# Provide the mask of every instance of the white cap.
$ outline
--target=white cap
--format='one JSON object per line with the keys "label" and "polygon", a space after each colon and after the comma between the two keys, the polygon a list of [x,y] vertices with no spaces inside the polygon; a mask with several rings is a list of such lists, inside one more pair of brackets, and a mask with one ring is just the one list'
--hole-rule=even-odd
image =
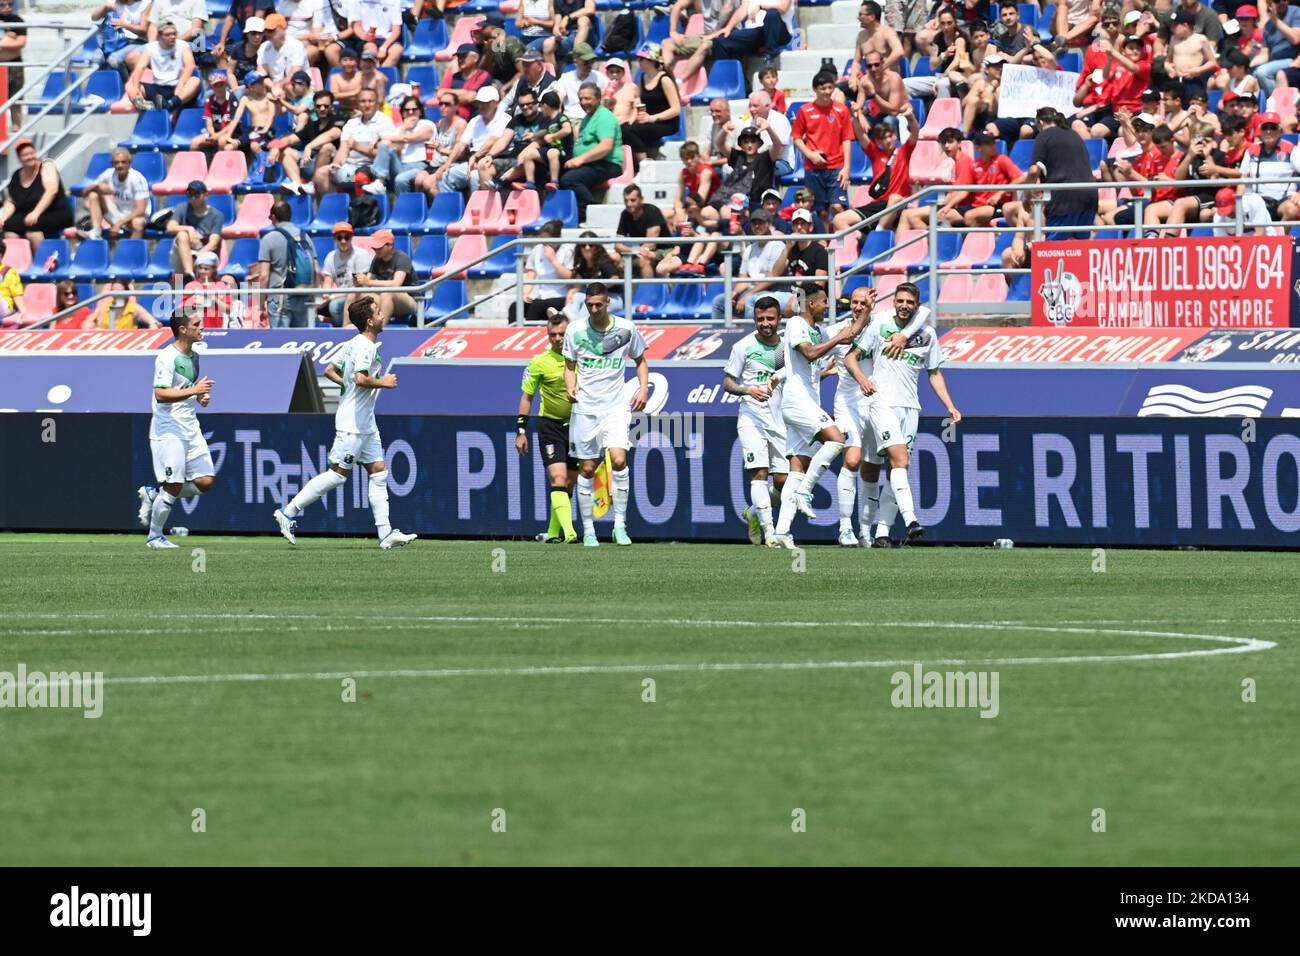
{"label": "white cap", "polygon": [[1139,121],[1151,126],[1154,127],[1159,125],[1159,120],[1155,115],[1143,112],[1134,117],[1134,121]]}
{"label": "white cap", "polygon": [[1001,64],[1005,62],[1005,58],[996,53],[990,53],[984,57],[983,65],[988,66]]}
{"label": "white cap", "polygon": [[265,22],[263,18],[254,16],[247,19],[244,24],[243,33],[254,32],[265,32]]}
{"label": "white cap", "polygon": [[386,97],[388,103],[393,104],[399,104],[405,97],[413,95],[414,91],[412,85],[405,83],[396,83],[388,89]]}
{"label": "white cap", "polygon": [[499,102],[500,98],[500,94],[494,86],[486,85],[478,89],[474,100],[476,103]]}
{"label": "white cap", "polygon": [[630,74],[630,69],[627,63],[624,59],[615,57],[605,61],[604,68],[607,69],[611,66],[619,67],[623,69],[625,76]]}
{"label": "white cap", "polygon": [[1137,10],[1133,10],[1125,13],[1121,21],[1124,26],[1128,26],[1139,21],[1142,16],[1142,12]]}
{"label": "white cap", "polygon": [[798,208],[791,214],[791,221],[806,221],[810,223],[813,221],[811,212],[805,208]]}

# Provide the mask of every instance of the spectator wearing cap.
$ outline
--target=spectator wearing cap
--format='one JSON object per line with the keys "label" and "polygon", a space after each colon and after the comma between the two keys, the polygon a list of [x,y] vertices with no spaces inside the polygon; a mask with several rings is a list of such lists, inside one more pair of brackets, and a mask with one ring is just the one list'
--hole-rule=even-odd
{"label": "spectator wearing cap", "polygon": [[456,98],[458,105],[457,109],[462,119],[469,120],[473,114],[474,97],[479,89],[490,81],[489,73],[479,66],[480,56],[478,48],[472,44],[467,43],[459,46],[456,51],[456,68],[446,70],[439,87],[441,97],[443,91],[449,91]]}
{"label": "spectator wearing cap", "polygon": [[[735,317],[743,316],[752,320],[754,303],[761,294],[775,296],[784,305],[791,294],[785,285],[776,285],[766,280],[779,275],[776,265],[785,248],[785,242],[772,236],[771,215],[765,208],[760,207],[751,211],[749,218],[754,241],[745,244],[740,260],[738,275],[741,280],[732,286],[731,314]],[[727,296],[724,292],[717,294],[712,303],[712,317],[715,322],[725,321],[727,310]]]}
{"label": "spectator wearing cap", "polygon": [[378,298],[380,311],[386,320],[409,321],[417,315],[418,306],[411,293],[383,291],[393,288],[416,284],[414,268],[411,259],[405,252],[395,249],[395,236],[389,229],[380,229],[371,235],[373,257],[369,270],[356,275],[355,279],[358,286],[373,290],[373,294]]}
{"label": "spectator wearing cap", "polygon": [[346,123],[341,131],[339,151],[331,162],[323,166],[318,163],[314,179],[317,195],[324,195],[332,186],[336,188],[352,181],[358,169],[373,162],[378,154],[381,137],[392,130],[392,120],[378,111],[378,102],[372,90],[363,89],[359,96],[360,112]]}
{"label": "spectator wearing cap", "polygon": [[291,76],[299,70],[307,70],[309,64],[306,49],[302,43],[287,35],[287,20],[277,12],[265,17],[266,37],[258,51],[257,69],[263,75],[276,93],[280,93],[288,86]]}
{"label": "spectator wearing cap", "polygon": [[772,225],[774,233],[788,234],[792,232],[791,219],[782,213],[781,205],[783,200],[783,194],[776,188],[769,188],[762,193],[760,205],[772,215]]}
{"label": "spectator wearing cap", "polygon": [[203,109],[204,132],[199,134],[192,139],[189,148],[193,151],[203,151],[211,154],[219,148],[218,142],[221,132],[227,128],[233,120],[237,105],[235,98],[229,93],[229,83],[226,73],[221,71],[213,71],[209,79],[210,90],[205,98]]}
{"label": "spectator wearing cap", "polygon": [[[175,24],[165,23],[158,30],[157,39],[145,45],[125,86],[125,93],[138,110],[157,108],[175,112],[197,96],[201,85],[190,46],[178,40]],[[144,83],[143,76],[146,69],[152,70],[152,82]]]}
{"label": "spectator wearing cap", "polygon": [[[369,272],[373,257],[370,251],[356,246],[354,242],[354,228],[346,221],[335,223],[332,229],[334,248],[326,255],[321,268],[322,286],[326,288],[346,288],[355,286],[355,276]],[[325,294],[320,311],[327,315],[334,326],[340,327],[344,324],[345,307],[349,298],[349,293],[334,292]]]}
{"label": "spectator wearing cap", "polygon": [[1256,56],[1252,62],[1262,90],[1266,95],[1271,95],[1276,84],[1276,74],[1293,65],[1300,54],[1300,8],[1292,7],[1287,0],[1273,0],[1264,7],[1263,42],[1266,49]]}
{"label": "spectator wearing cap", "polygon": [[1174,19],[1180,12],[1191,19],[1192,32],[1205,36],[1213,43],[1217,43],[1222,35],[1222,24],[1216,12],[1197,0],[1175,0],[1172,6],[1159,15],[1158,32],[1159,39],[1168,45],[1174,37],[1173,26]]}
{"label": "spectator wearing cap", "polygon": [[1169,80],[1182,82],[1185,91],[1205,91],[1209,75],[1218,69],[1218,61],[1214,43],[1205,35],[1194,32],[1196,16],[1184,9],[1177,9],[1170,20],[1171,40],[1167,47],[1163,67],[1165,75]]}
{"label": "spectator wearing cap", "polygon": [[1000,54],[992,53],[984,59],[985,78],[973,85],[964,107],[965,115],[970,117],[967,125],[973,130],[985,130],[1001,138],[1011,147],[1019,140],[1032,138],[1036,132],[1036,125],[1033,117],[1003,116],[1000,110],[1000,96],[1004,59]]}
{"label": "spectator wearing cap", "polygon": [[824,70],[813,78],[816,101],[800,106],[792,127],[793,142],[803,155],[805,162],[805,182],[815,196],[815,212],[826,219],[842,213],[849,205],[847,190],[851,163],[851,152],[855,138],[853,120],[847,107],[833,99],[836,88],[836,74]]}
{"label": "spectator wearing cap", "polygon": [[680,94],[675,79],[663,70],[663,54],[658,43],[648,43],[638,51],[637,56],[642,73],[638,82],[639,104],[635,118],[630,122],[622,124],[623,143],[631,147],[635,162],[639,163],[648,156],[660,159],[659,147],[665,138],[675,133],[679,129],[682,106]]}
{"label": "spectator wearing cap", "polygon": [[1274,179],[1292,180],[1291,182],[1271,183],[1253,183],[1247,189],[1244,200],[1248,206],[1257,206],[1262,202],[1272,218],[1277,218],[1278,204],[1296,192],[1295,179],[1300,176],[1300,157],[1291,143],[1281,140],[1282,128],[1280,116],[1273,111],[1260,115],[1259,138],[1246,149],[1241,165],[1241,178],[1261,180]]}
{"label": "spectator wearing cap", "polygon": [[630,68],[625,60],[616,57],[606,60],[603,69],[608,80],[601,90],[603,104],[613,112],[620,125],[635,118],[637,97],[639,93],[638,87],[629,80]]}
{"label": "spectator wearing cap", "polygon": [[293,74],[283,92],[276,100],[278,111],[292,114],[294,129],[301,128],[310,118],[314,108],[313,100],[312,79],[309,73],[301,69]]}
{"label": "spectator wearing cap", "polygon": [[270,97],[267,83],[261,74],[253,72],[244,77],[245,95],[239,99],[234,115],[230,123],[218,136],[219,149],[240,149],[253,160],[265,150],[270,140],[276,114],[276,104]]}
{"label": "spectator wearing cap", "polygon": [[232,315],[231,287],[217,278],[219,258],[215,252],[204,252],[194,256],[194,277],[184,285],[182,307],[201,314],[204,327],[219,328],[227,326]]}
{"label": "spectator wearing cap", "polygon": [[515,82],[505,85],[502,90],[502,109],[508,113],[513,113],[515,100],[525,90],[531,91],[537,99],[556,82],[555,77],[545,69],[541,52],[530,47],[522,53],[519,59],[520,76]]}
{"label": "spectator wearing cap", "polygon": [[833,229],[839,231],[879,216],[875,228],[892,231],[899,220],[900,210],[881,215],[888,207],[897,205],[912,194],[910,163],[916,145],[920,138],[916,118],[909,103],[901,115],[906,123],[908,134],[907,142],[899,146],[899,138],[890,124],[882,123],[871,128],[869,133],[855,115],[855,128],[861,145],[872,163],[873,178],[868,188],[869,201],[866,205],[846,210],[836,215],[833,221]]}
{"label": "spectator wearing cap", "polygon": [[378,103],[385,104],[388,82],[388,76],[378,69],[379,60],[376,45],[367,42],[362,50],[360,60],[360,80],[361,90],[370,89],[376,93]]}
{"label": "spectator wearing cap", "polygon": [[111,151],[110,164],[84,192],[91,228],[79,230],[80,237],[92,239],[132,237],[143,238],[150,210],[151,196],[150,187],[143,174],[133,168],[133,158],[131,152],[122,146]]}
{"label": "spectator wearing cap", "polygon": [[751,206],[756,208],[760,203],[763,192],[772,186],[774,181],[776,158],[773,154],[777,147],[771,146],[766,150],[762,149],[762,141],[757,127],[749,126],[740,131],[737,138],[737,145],[728,156],[728,164],[721,177],[720,188],[713,196],[712,204],[719,206],[731,195],[739,193],[747,198]]}
{"label": "spectator wearing cap", "polygon": [[479,115],[470,120],[447,161],[433,172],[421,174],[416,180],[416,188],[431,192],[464,192],[476,190],[480,185],[480,165],[507,127],[510,117],[500,106],[500,98],[495,86],[482,86],[477,92],[475,100]]}
{"label": "spectator wearing cap", "polygon": [[[1114,158],[1102,162],[1099,171],[1099,178],[1105,182],[1141,181],[1149,177],[1139,174],[1143,170],[1149,170],[1153,162],[1154,148],[1151,135],[1159,124],[1159,117],[1153,112],[1143,112],[1135,116],[1121,115],[1121,135],[1127,148]],[[1119,206],[1102,209],[1103,219],[1109,223]],[[1128,224],[1133,224],[1130,216]]]}
{"label": "spectator wearing cap", "polygon": [[357,53],[349,48],[344,48],[341,52],[338,72],[332,72],[328,79],[328,88],[335,98],[336,105],[341,112],[347,113],[358,108],[358,100],[362,85],[362,77],[358,67],[359,61]]}
{"label": "spectator wearing cap", "polygon": [[[641,188],[635,184],[628,184],[623,191],[623,209],[616,228],[616,236],[628,239],[661,238],[669,235],[670,231],[667,221],[662,211],[656,204],[646,204]],[[620,242],[614,246],[619,255],[636,257],[642,278],[654,278],[655,266],[670,250],[670,246],[651,243],[636,244]]]}
{"label": "spectator wearing cap", "polygon": [[526,48],[521,39],[506,32],[504,28],[505,19],[498,11],[488,11],[473,31],[472,38],[480,53],[480,66],[487,71],[493,81],[503,84],[514,81],[519,75],[518,61]]}
{"label": "spectator wearing cap", "polygon": [[290,193],[301,193],[304,183],[311,183],[317,165],[329,165],[341,143],[342,131],[347,121],[337,108],[332,94],[324,89],[314,94],[312,115],[301,128],[276,141],[285,178],[283,185]]}
{"label": "spectator wearing cap", "polygon": [[[789,277],[827,277],[829,268],[829,255],[826,246],[821,242],[805,238],[814,231],[814,217],[810,211],[801,208],[793,213],[791,219],[791,235],[785,240],[783,250],[773,268],[776,274]],[[776,288],[772,293],[782,302],[786,316],[792,315],[797,296],[796,291],[800,285],[787,285]],[[825,284],[819,280],[816,285]]]}
{"label": "spectator wearing cap", "polygon": [[621,129],[612,112],[602,105],[600,88],[594,83],[587,83],[580,87],[579,96],[585,115],[579,126],[574,145],[574,155],[564,163],[564,171],[560,179],[560,188],[573,190],[579,205],[580,218],[584,217],[587,206],[596,201],[592,190],[621,174],[623,159]]}
{"label": "spectator wearing cap", "polygon": [[[1220,58],[1225,68],[1211,78],[1210,86],[1240,96],[1259,96],[1259,83],[1251,71],[1250,60],[1247,55],[1237,50],[1229,50]],[[1291,74],[1286,71],[1280,71],[1277,75],[1279,86],[1285,76],[1289,85],[1300,85],[1290,82]]]}
{"label": "spectator wearing cap", "polygon": [[1228,55],[1234,52],[1242,54],[1248,61],[1264,51],[1263,34],[1257,7],[1251,4],[1240,4],[1231,18],[1222,24],[1223,35],[1219,42],[1218,49],[1220,62],[1225,62]]}
{"label": "spectator wearing cap", "polygon": [[584,114],[578,99],[578,89],[584,82],[594,82],[603,90],[609,81],[605,73],[596,67],[597,57],[593,48],[586,41],[580,41],[573,44],[572,53],[574,69],[562,73],[553,87],[560,97],[565,114],[574,122],[579,122]]}
{"label": "spectator wearing cap", "polygon": [[395,67],[400,63],[403,47],[401,42],[402,20],[402,6],[397,0],[356,0],[351,9],[351,24],[355,35],[376,46],[376,54],[381,65]]}
{"label": "spectator wearing cap", "polygon": [[[285,287],[291,250],[290,243],[298,243],[303,235],[301,229],[292,222],[292,208],[281,199],[271,207],[271,229],[264,233],[259,240],[258,261],[249,271],[249,285],[254,288],[281,289]],[[313,308],[308,296],[279,294],[265,296],[265,306],[270,328],[306,327]]]}
{"label": "spectator wearing cap", "polygon": [[796,11],[794,0],[739,0],[735,10],[719,34],[712,39],[711,56],[715,59],[739,59],[760,54],[769,62],[773,61],[790,42],[796,27],[795,21]]}
{"label": "spectator wearing cap", "polygon": [[265,37],[265,20],[258,16],[250,16],[244,22],[242,36],[237,45],[233,48],[226,46],[229,35],[237,20],[233,13],[234,8],[232,4],[232,13],[225,18],[217,41],[214,45],[211,52],[218,67],[226,72],[232,88],[238,86],[240,78],[257,69],[257,56]]}
{"label": "spectator wearing cap", "polygon": [[[90,15],[91,20],[98,23],[102,21],[104,34],[100,42],[108,68],[117,70],[126,78],[133,72],[148,38],[150,4],[120,0],[111,0],[95,8]],[[11,85],[11,93],[18,91]]]}
{"label": "spectator wearing cap", "polygon": [[174,238],[170,259],[170,265],[174,273],[191,276],[195,273],[194,256],[202,252],[220,253],[222,240],[221,232],[226,224],[220,212],[207,203],[208,189],[204,182],[197,180],[188,183],[186,193],[186,203],[174,209],[165,226],[166,232]]}

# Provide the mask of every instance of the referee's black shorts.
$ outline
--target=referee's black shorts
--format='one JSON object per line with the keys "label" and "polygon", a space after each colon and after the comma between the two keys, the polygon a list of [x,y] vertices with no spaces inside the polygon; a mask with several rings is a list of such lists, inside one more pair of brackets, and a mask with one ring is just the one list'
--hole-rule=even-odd
{"label": "referee's black shorts", "polygon": [[567,424],[554,419],[539,417],[537,421],[537,437],[544,465],[548,468],[554,464],[565,463],[569,469],[577,469],[578,465],[576,460],[568,456],[569,444],[569,429]]}

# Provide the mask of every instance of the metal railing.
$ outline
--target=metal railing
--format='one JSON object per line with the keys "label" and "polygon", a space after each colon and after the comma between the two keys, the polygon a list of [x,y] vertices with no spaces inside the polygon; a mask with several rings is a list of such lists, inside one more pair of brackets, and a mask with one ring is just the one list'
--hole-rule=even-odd
{"label": "metal railing", "polygon": [[[24,120],[19,129],[12,132],[0,144],[0,169],[7,173],[12,163],[12,144],[23,138],[33,138],[37,123],[61,106],[65,126],[52,140],[42,142],[45,152],[61,141],[94,112],[82,112],[74,124],[71,120],[76,97],[95,71],[89,70],[80,75],[74,83],[72,62],[80,53],[85,42],[97,32],[98,26],[79,25],[57,20],[25,19],[21,27],[26,30],[52,29],[56,31],[56,39],[63,52],[52,62],[44,66],[17,91],[9,91],[9,98],[0,105],[0,116],[6,113],[14,106],[24,106]],[[61,69],[64,75],[63,90],[58,96],[33,113],[22,100],[33,92],[42,93],[47,77]],[[30,68],[31,64],[25,62],[13,61],[6,66]],[[73,41],[69,44],[65,39],[65,33],[73,33]]]}

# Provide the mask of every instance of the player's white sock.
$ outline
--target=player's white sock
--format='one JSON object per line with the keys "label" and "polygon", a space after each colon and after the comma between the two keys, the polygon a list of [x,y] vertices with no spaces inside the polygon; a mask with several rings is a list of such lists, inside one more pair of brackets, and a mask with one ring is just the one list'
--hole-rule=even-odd
{"label": "player's white sock", "polygon": [[864,536],[869,535],[880,505],[881,495],[881,488],[878,478],[876,482],[864,481],[864,493],[861,508],[860,525]]}
{"label": "player's white sock", "polygon": [[794,497],[798,492],[799,482],[793,479],[793,475],[791,480],[787,480],[783,488],[778,518],[775,530],[777,534],[788,534],[796,511]]}
{"label": "player's white sock", "polygon": [[838,473],[838,499],[840,518],[840,531],[851,530],[856,493],[857,473],[843,466]]}
{"label": "player's white sock", "polygon": [[905,525],[910,524],[916,520],[913,499],[906,468],[892,468],[889,477],[890,483]]}
{"label": "player's white sock", "polygon": [[874,537],[888,537],[898,513],[898,507],[892,484],[889,480],[886,480],[881,490],[879,506],[877,516],[877,525]]}
{"label": "player's white sock", "polygon": [[578,475],[576,486],[576,495],[583,527],[584,535],[594,535],[595,531],[594,524],[594,478]]}
{"label": "player's white sock", "polygon": [[197,488],[194,482],[187,482],[182,485],[181,491],[176,497],[181,498],[195,497],[204,493]]}
{"label": "player's white sock", "polygon": [[750,487],[751,503],[755,513],[759,519],[765,534],[769,537],[773,532],[773,522],[771,497],[767,480],[751,480]]}
{"label": "player's white sock", "polygon": [[389,503],[387,482],[388,478],[387,470],[369,476],[368,497],[378,535],[381,540],[387,536],[391,530],[391,526],[389,522]]}
{"label": "player's white sock", "polygon": [[842,442],[825,442],[817,451],[810,462],[809,469],[802,482],[801,491],[811,495],[825,472],[843,450],[844,446]]}
{"label": "player's white sock", "polygon": [[614,526],[619,527],[625,527],[626,516],[630,485],[630,473],[626,466],[621,470],[613,470],[611,475],[612,493],[612,501],[614,516]]}
{"label": "player's white sock", "polygon": [[154,500],[151,512],[149,535],[154,536],[161,535],[176,499],[164,489],[160,489]]}
{"label": "player's white sock", "polygon": [[290,520],[301,516],[310,505],[315,503],[325,495],[346,483],[347,477],[327,468],[326,470],[308,481],[296,496],[284,507],[284,513]]}
{"label": "player's white sock", "polygon": [[779,509],[782,498],[782,491],[774,483],[769,486],[769,498],[771,507]]}

